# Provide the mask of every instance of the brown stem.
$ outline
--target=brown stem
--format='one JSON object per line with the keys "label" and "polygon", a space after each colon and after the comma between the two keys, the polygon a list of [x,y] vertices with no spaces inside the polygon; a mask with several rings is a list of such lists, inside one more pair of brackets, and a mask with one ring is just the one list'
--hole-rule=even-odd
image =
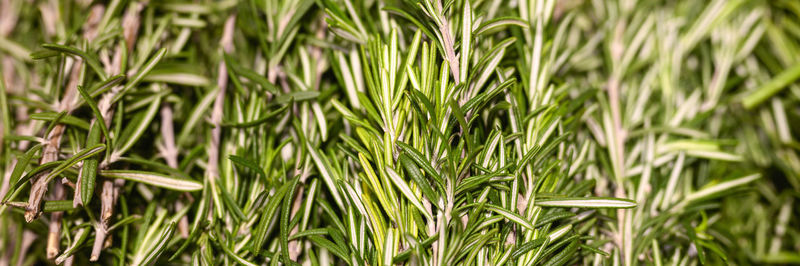
{"label": "brown stem", "polygon": [[[41,215],[41,204],[44,196],[48,189],[48,184],[50,180],[47,180],[47,176],[50,172],[48,171],[44,171],[33,178],[28,204],[26,208],[25,217],[26,221],[30,223]],[[58,160],[58,152],[62,135],[65,127],[62,123],[54,127],[48,136],[48,140],[45,144],[42,158],[40,161],[40,165]]]}
{"label": "brown stem", "polygon": [[[101,211],[100,220],[96,228],[96,236],[93,245],[90,261],[97,261],[104,245],[109,244],[110,238],[107,239],[109,224],[113,215],[114,207],[118,197],[120,188],[124,185],[124,180],[103,180],[103,184],[100,198],[101,202]],[[143,3],[137,3],[130,7],[122,18],[123,36],[126,42],[129,52],[132,51],[132,44],[135,43],[140,21],[140,12],[143,7]],[[98,103],[98,107],[104,119],[106,126],[110,125],[113,114],[113,106],[112,99],[120,92],[121,86],[116,86],[104,95]],[[122,46],[120,43],[117,47],[111,66],[106,66],[110,73],[114,74],[119,72],[121,68],[121,64],[123,53]],[[100,164],[99,169],[105,169],[113,162],[113,158],[107,158]]]}
{"label": "brown stem", "polygon": [[[52,178],[49,178],[50,171],[46,171],[36,177],[32,185],[28,203],[26,207],[25,218],[27,222],[31,222],[41,214],[41,210],[42,200],[48,189],[48,185]],[[80,81],[82,60],[76,59],[71,71],[69,82],[65,90],[65,94],[58,106],[58,110],[63,112],[70,113],[74,107],[74,104],[77,98],[77,87]],[[59,152],[61,139],[66,127],[62,124],[58,124],[49,133],[44,148],[40,164],[57,161]],[[46,249],[46,254],[48,259],[53,259],[59,253],[59,249],[61,232],[61,220],[63,216],[63,212],[53,212],[49,224],[49,231]],[[104,9],[101,5],[97,5],[90,11],[88,22],[85,27],[84,36],[90,40],[96,36],[96,25],[100,21]],[[54,199],[61,200],[65,198],[64,186],[62,182],[57,182],[54,186]]]}
{"label": "brown stem", "polygon": [[0,36],[7,36],[14,30],[16,25],[18,21],[19,11],[20,6],[19,1],[13,2],[9,0],[2,0],[0,3]]}
{"label": "brown stem", "polygon": [[[617,152],[613,154],[614,158],[614,171],[615,177],[618,182],[614,193],[615,197],[625,198],[625,193],[623,181],[625,174],[624,151],[625,133],[622,128],[622,121],[620,103],[620,81],[617,75],[612,74],[607,84],[607,91],[612,119],[614,135],[613,143],[610,143]],[[620,250],[620,254],[625,262],[626,255],[625,247],[626,241],[631,241],[625,239],[625,222],[626,210],[620,208],[617,212],[618,234],[615,240]],[[615,30],[611,53],[615,61],[618,61],[622,56],[624,48],[622,41],[622,36],[624,32],[624,23],[618,23]]]}
{"label": "brown stem", "polygon": [[64,262],[63,266],[70,266],[74,265],[74,255],[70,255],[72,256],[68,256]]}
{"label": "brown stem", "polygon": [[[51,171],[44,171],[32,179],[31,191],[25,215],[26,221],[30,222],[37,218],[41,213],[41,206],[42,200],[48,188],[49,181],[46,177]],[[58,160],[58,155],[60,147],[61,138],[65,130],[65,125],[59,123],[50,131],[46,139],[43,149],[43,154],[39,164],[44,164]],[[81,59],[77,59],[73,65],[71,72],[70,80],[66,88],[65,94],[58,106],[58,110],[69,113],[72,111],[74,99],[76,96],[78,83],[80,80]]]}
{"label": "brown stem", "polygon": [[[211,147],[208,151],[208,158],[207,171],[212,181],[217,179],[219,175],[218,163],[219,159],[219,144],[221,136],[221,128],[220,126],[223,114],[223,107],[225,96],[225,90],[227,86],[227,69],[224,61],[221,61],[218,66],[218,75],[217,84],[218,88],[217,97],[214,103],[211,117],[211,121],[214,126],[211,133]],[[232,40],[233,42],[233,30],[235,19],[235,15],[230,15],[226,21],[224,26],[222,38],[220,42],[224,52],[227,53],[233,49]]]}
{"label": "brown stem", "polygon": [[161,132],[163,139],[163,146],[160,147],[160,151],[164,158],[168,166],[177,169],[178,167],[178,160],[177,162],[178,153],[174,138],[173,119],[173,112],[170,105],[166,104],[162,106],[160,113],[161,117]]}
{"label": "brown stem", "polygon": [[[47,247],[46,254],[48,259],[54,259],[58,255],[59,251],[60,238],[62,225],[61,224],[63,212],[61,211],[51,213],[49,225],[49,231],[47,243]],[[64,185],[60,181],[55,183],[53,193],[54,199],[59,200],[63,200],[65,197]]]}
{"label": "brown stem", "polygon": [[123,36],[125,40],[129,53],[133,50],[140,24],[140,12],[143,8],[143,3],[135,3],[132,8],[128,9],[122,20]]}
{"label": "brown stem", "polygon": [[39,3],[38,8],[41,13],[40,17],[42,18],[42,25],[45,30],[46,37],[52,36],[56,34],[57,25],[57,21],[61,21],[60,16],[60,12],[58,12],[58,9],[55,4],[56,2],[51,2],[47,3]]}
{"label": "brown stem", "polygon": [[101,197],[101,211],[100,220],[96,228],[96,235],[91,254],[90,261],[97,261],[104,244],[106,236],[108,232],[108,225],[113,214],[114,192],[114,185],[112,180],[104,180],[103,183]]}
{"label": "brown stem", "polygon": [[22,240],[21,247],[18,254],[16,264],[17,266],[21,266],[24,265],[25,259],[25,255],[28,254],[28,250],[33,242],[37,239],[37,234],[29,230],[25,230],[26,231],[22,232],[23,235]]}
{"label": "brown stem", "polygon": [[[178,169],[178,153],[174,138],[173,119],[173,113],[170,105],[166,104],[161,108],[160,116],[161,114],[161,131],[163,139],[163,145],[159,146],[160,151],[166,162],[171,168]],[[183,238],[188,238],[189,234],[188,216],[184,216],[179,220],[178,229]],[[178,211],[184,208],[184,203],[180,200],[175,201],[175,209]],[[188,196],[189,192],[185,192],[183,196]]]}
{"label": "brown stem", "polygon": [[[300,246],[297,240],[292,240],[288,242],[288,247],[289,257],[291,261],[296,261],[301,251]],[[299,210],[302,204],[302,196],[304,189],[302,186],[297,188],[297,192],[293,201],[293,205],[291,211],[291,215],[294,216]],[[297,233],[299,229],[300,225],[297,225],[291,229],[289,235],[293,235]]]}
{"label": "brown stem", "polygon": [[447,60],[453,76],[456,83],[461,82],[460,73],[459,69],[460,67],[457,56],[455,55],[454,48],[454,42],[453,37],[450,31],[449,23],[447,19],[444,15],[444,11],[442,5],[441,0],[436,2],[436,7],[440,13],[439,18],[441,22],[439,29],[442,35],[443,47],[445,51],[445,56]]}
{"label": "brown stem", "polygon": [[[50,171],[45,171],[33,178],[28,204],[26,207],[25,217],[26,221],[30,223],[41,215],[41,210],[42,200],[48,189],[51,178],[46,177],[50,174]],[[40,163],[42,164],[58,160],[61,139],[66,127],[62,124],[58,124],[48,133]],[[64,212],[56,212],[51,215],[51,220],[49,224],[49,231],[46,250],[48,258],[52,259],[58,254],[60,241],[61,229],[61,219]],[[73,108],[72,104],[76,95],[76,89],[80,80],[80,71],[81,61],[77,60],[73,65],[69,83],[68,83],[64,97],[59,104],[59,110],[69,113]],[[59,200],[64,198],[63,183],[57,182],[54,186],[55,198]]]}

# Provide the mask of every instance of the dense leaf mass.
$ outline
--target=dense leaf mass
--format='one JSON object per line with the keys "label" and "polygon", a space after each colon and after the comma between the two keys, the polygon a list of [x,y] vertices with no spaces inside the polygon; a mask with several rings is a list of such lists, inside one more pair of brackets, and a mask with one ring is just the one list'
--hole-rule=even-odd
{"label": "dense leaf mass", "polygon": [[166,0],[58,1],[54,0],[0,0],[0,261],[0,265],[186,265],[605,265],[800,264],[800,141],[800,9],[800,1],[690,0]]}

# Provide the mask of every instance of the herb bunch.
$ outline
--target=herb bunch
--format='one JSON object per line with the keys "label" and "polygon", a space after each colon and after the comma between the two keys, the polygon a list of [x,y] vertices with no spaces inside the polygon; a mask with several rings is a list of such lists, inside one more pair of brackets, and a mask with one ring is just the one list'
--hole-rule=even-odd
{"label": "herb bunch", "polygon": [[755,1],[421,0],[34,1],[4,0],[0,2],[0,144],[0,226],[0,265],[60,264],[333,265],[611,265],[783,264],[800,263],[800,234],[795,201],[800,195],[800,144],[797,140],[800,92],[800,4],[793,1]]}

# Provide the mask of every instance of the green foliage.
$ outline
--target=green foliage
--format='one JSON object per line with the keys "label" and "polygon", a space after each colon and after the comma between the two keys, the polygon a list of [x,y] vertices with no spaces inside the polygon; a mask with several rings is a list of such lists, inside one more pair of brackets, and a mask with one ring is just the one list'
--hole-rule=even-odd
{"label": "green foliage", "polygon": [[630,1],[534,0],[500,1],[392,0],[54,1],[0,0],[0,199],[0,265],[64,264],[203,265],[617,265],[800,264],[800,210],[795,203],[800,195],[800,144],[796,140],[800,118],[800,4],[795,1]]}

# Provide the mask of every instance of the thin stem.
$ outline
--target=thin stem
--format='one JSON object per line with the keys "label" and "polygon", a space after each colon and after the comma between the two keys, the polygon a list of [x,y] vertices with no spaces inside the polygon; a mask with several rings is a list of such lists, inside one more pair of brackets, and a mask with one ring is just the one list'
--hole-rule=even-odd
{"label": "thin stem", "polygon": [[460,66],[459,60],[455,53],[454,46],[455,46],[454,39],[450,31],[450,26],[448,21],[444,13],[441,0],[436,1],[436,9],[441,13],[437,14],[441,23],[438,26],[440,31],[442,35],[442,45],[444,49],[445,53],[445,57],[448,62],[450,69],[456,83],[460,83],[462,81],[460,75]]}

